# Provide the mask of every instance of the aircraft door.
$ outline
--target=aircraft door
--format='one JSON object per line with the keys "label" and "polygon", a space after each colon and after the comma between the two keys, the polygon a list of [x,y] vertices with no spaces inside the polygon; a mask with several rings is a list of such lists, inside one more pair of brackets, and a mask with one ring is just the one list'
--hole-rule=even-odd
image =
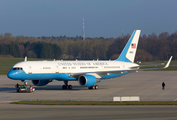
{"label": "aircraft door", "polygon": [[124,69],[125,67],[124,63],[123,65],[122,63],[120,66],[121,69]]}
{"label": "aircraft door", "polygon": [[57,64],[56,69],[56,71],[54,72],[59,73],[59,68]]}
{"label": "aircraft door", "polygon": [[31,74],[32,74],[32,68],[30,64],[28,67],[28,73]]}

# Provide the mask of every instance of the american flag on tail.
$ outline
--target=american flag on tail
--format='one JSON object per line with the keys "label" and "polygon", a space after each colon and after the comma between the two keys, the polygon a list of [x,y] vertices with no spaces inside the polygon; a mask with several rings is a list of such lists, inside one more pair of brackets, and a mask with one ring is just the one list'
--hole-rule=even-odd
{"label": "american flag on tail", "polygon": [[132,43],[131,48],[135,49],[136,48],[136,44],[134,43]]}

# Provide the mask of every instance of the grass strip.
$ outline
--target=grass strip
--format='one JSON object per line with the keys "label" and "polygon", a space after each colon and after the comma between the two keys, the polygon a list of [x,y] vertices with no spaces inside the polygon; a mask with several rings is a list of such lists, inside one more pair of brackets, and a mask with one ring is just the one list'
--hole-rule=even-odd
{"label": "grass strip", "polygon": [[7,75],[7,74],[9,70],[0,70],[0,75]]}
{"label": "grass strip", "polygon": [[31,101],[28,100],[24,101],[12,102],[12,104],[23,104],[38,105],[177,105],[177,101],[140,101],[138,102],[139,101],[125,102],[121,102],[105,101],[69,101],[71,100],[65,101],[47,101],[43,100],[39,101],[41,100]]}
{"label": "grass strip", "polygon": [[[159,66],[158,68],[157,66],[157,69],[155,69],[151,70],[144,70],[147,71],[177,71],[177,66],[169,66],[168,68],[164,69],[159,69],[158,70]],[[142,67],[140,69],[154,68],[156,68],[156,67]]]}

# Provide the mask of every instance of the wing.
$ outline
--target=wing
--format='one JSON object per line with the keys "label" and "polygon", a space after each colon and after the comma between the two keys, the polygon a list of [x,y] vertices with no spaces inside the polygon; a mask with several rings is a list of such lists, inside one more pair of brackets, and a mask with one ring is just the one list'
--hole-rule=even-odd
{"label": "wing", "polygon": [[150,68],[140,69],[136,67],[137,68],[133,68],[125,70],[119,70],[105,71],[100,71],[86,72],[72,73],[70,73],[70,77],[73,77],[78,78],[78,77],[83,75],[88,74],[95,76],[97,78],[103,78],[101,77],[111,74],[109,73],[116,74],[120,74],[120,75],[124,73],[131,72],[137,72],[141,70],[142,71],[143,70],[147,70],[160,69],[164,69],[169,67],[171,61],[173,56],[171,56],[166,65],[164,66],[166,67],[156,68]]}
{"label": "wing", "polygon": [[133,70],[128,69],[130,70],[122,70],[116,71],[118,70],[112,71],[97,71],[93,72],[95,71],[91,72],[86,72],[74,73],[70,73],[70,77],[73,77],[78,78],[80,76],[87,74],[95,76],[97,78],[101,78],[103,76],[109,75],[110,73],[117,74],[121,74],[127,72],[137,71],[139,69],[133,69],[135,70],[131,69]]}

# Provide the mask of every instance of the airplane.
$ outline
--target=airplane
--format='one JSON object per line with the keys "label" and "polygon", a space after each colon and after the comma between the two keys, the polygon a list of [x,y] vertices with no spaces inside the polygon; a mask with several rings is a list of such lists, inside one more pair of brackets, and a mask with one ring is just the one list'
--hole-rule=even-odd
{"label": "airplane", "polygon": [[[125,75],[132,71],[138,71],[140,66],[138,64],[134,63],[135,56],[137,49],[140,34],[141,30],[134,30],[134,31],[128,41],[120,55],[116,60],[104,60],[82,61],[77,60],[75,61],[65,61],[61,60],[47,61],[27,61],[27,57],[25,57],[25,60],[14,65],[7,74],[8,78],[15,80],[20,80],[24,82],[24,84],[27,84],[28,80],[32,80],[32,83],[37,86],[44,86],[53,81],[54,80],[61,81],[65,82],[61,89],[72,89],[72,85],[68,85],[69,80],[70,81],[78,81],[81,86],[89,87],[87,88],[90,89],[96,89],[100,88],[95,84],[103,80],[108,79]],[[171,62],[172,56],[171,57],[164,68],[167,68]]]}

